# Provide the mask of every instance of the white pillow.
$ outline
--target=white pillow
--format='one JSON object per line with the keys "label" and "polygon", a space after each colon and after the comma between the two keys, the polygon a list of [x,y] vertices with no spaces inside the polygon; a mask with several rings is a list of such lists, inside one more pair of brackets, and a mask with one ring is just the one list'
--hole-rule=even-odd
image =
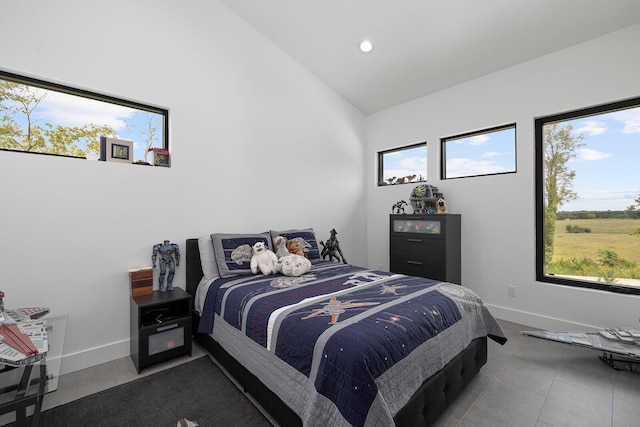
{"label": "white pillow", "polygon": [[198,243],[202,268],[205,279],[209,279],[219,277],[219,273],[218,268],[215,257],[212,241],[210,236],[207,236],[198,238]]}

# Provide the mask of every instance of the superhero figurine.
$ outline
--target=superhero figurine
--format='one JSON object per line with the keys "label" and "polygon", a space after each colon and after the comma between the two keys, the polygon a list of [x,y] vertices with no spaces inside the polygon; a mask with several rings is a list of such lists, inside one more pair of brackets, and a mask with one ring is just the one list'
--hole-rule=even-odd
{"label": "superhero figurine", "polygon": [[321,241],[320,242],[323,247],[321,255],[324,260],[327,255],[329,258],[329,262],[335,258],[339,263],[340,261],[344,264],[348,263],[347,262],[340,248],[339,243],[336,237],[337,233],[335,229],[330,230],[331,235],[330,238],[327,240],[326,245]]}
{"label": "superhero figurine", "polygon": [[[171,291],[174,289],[172,283],[175,272],[175,266],[179,266],[180,259],[179,246],[176,244],[171,244],[169,240],[164,240],[163,244],[157,244],[153,246],[152,261],[153,268],[156,268],[156,259],[159,253],[160,257],[159,264],[160,264],[159,287],[159,291],[163,292],[166,290]],[[167,269],[168,268],[169,273],[167,279],[166,289],[165,287],[164,280]]]}

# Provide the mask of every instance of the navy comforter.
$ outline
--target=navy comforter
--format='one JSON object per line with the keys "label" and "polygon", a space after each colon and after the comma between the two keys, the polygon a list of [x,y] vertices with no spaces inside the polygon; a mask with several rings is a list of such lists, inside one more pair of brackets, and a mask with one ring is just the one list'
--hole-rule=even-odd
{"label": "navy comforter", "polygon": [[[387,425],[395,412],[387,400],[403,399],[415,391],[397,392],[403,384],[395,384],[393,368],[403,364],[402,370],[412,369],[405,360],[427,357],[425,378],[446,364],[448,360],[475,338],[487,335],[502,343],[506,340],[498,325],[475,294],[462,286],[421,278],[365,269],[329,262],[318,262],[307,275],[296,278],[281,276],[248,276],[215,280],[209,287],[198,332],[211,333],[216,323],[222,321],[294,370],[297,377],[308,383],[319,396],[302,399],[311,407],[291,407],[299,413],[306,425],[330,423],[334,425]],[[440,353],[432,348],[446,336],[446,340],[461,340],[457,343],[448,343]],[[472,324],[474,330],[470,335],[467,324]],[[473,318],[460,325],[465,316]],[[441,360],[434,364],[433,357]]]}

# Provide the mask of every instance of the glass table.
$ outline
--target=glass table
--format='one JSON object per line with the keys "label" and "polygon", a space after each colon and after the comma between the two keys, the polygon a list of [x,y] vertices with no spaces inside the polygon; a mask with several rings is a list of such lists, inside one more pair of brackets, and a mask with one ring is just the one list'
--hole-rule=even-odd
{"label": "glass table", "polygon": [[27,408],[33,406],[33,416],[31,420],[31,426],[37,426],[43,399],[45,394],[57,390],[63,353],[68,316],[50,317],[45,316],[41,319],[46,321],[46,336],[48,343],[48,350],[46,356],[40,360],[20,366],[13,366],[0,364],[0,415],[15,412],[16,427],[27,426]]}

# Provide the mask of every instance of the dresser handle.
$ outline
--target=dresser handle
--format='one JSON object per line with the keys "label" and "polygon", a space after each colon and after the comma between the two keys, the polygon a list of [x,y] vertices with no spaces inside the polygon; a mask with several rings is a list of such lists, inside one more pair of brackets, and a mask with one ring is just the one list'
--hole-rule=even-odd
{"label": "dresser handle", "polygon": [[415,261],[407,260],[407,264],[418,265],[423,265],[423,263],[418,261]]}
{"label": "dresser handle", "polygon": [[414,239],[408,238],[407,241],[410,242],[421,243],[424,241],[421,239]]}

